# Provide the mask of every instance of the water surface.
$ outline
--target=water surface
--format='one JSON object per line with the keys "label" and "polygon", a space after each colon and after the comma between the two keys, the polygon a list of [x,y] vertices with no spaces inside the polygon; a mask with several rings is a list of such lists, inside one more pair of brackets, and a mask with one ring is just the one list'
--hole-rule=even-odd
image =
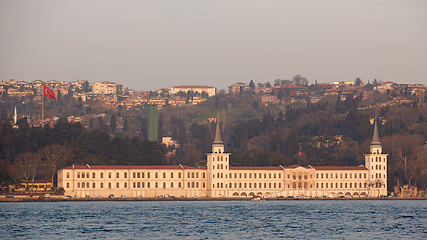
{"label": "water surface", "polygon": [[277,239],[281,238],[314,239],[427,239],[427,200],[345,200],[323,200],[321,201],[267,201],[263,202],[243,201],[163,201],[79,202],[22,202],[0,203],[0,239],[152,239]]}

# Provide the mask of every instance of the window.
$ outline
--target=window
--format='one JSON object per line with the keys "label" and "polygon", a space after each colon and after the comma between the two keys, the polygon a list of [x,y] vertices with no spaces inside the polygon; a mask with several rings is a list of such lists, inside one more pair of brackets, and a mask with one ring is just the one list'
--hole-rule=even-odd
{"label": "window", "polygon": [[191,187],[194,188],[195,188],[195,184],[196,183],[192,182]]}
{"label": "window", "polygon": [[147,188],[150,188],[150,182],[147,182]]}
{"label": "window", "polygon": [[[158,176],[158,172],[155,172],[155,177],[157,180]],[[157,186],[156,187],[157,189]]]}
{"label": "window", "polygon": [[278,188],[281,188],[281,183],[278,183]]}
{"label": "window", "polygon": [[191,175],[193,179],[194,177],[195,179],[195,173],[193,171]]}
{"label": "window", "polygon": [[127,173],[125,171],[124,176],[124,178],[127,178]]}
{"label": "window", "polygon": [[[205,173],[203,171],[202,178],[205,178]],[[230,176],[231,178],[231,173]]]}
{"label": "window", "polygon": [[246,180],[247,175],[248,174],[244,173],[244,177]]}
{"label": "window", "polygon": [[181,173],[178,173],[178,178],[181,178]]}
{"label": "window", "polygon": [[120,175],[117,171],[116,176],[116,178],[119,178]]}
{"label": "window", "polygon": [[[140,172],[137,173],[137,178],[140,178]],[[126,179],[126,176],[125,177]]]}
{"label": "window", "polygon": [[100,186],[100,188],[103,188],[103,183],[101,181]]}
{"label": "window", "polygon": [[252,174],[250,172],[249,174],[249,179],[253,178],[252,177]]}
{"label": "window", "polygon": [[158,188],[158,182],[155,182],[155,188]]}
{"label": "window", "polygon": [[166,183],[164,181],[163,183],[163,189],[167,188],[166,187]]}
{"label": "window", "polygon": [[246,182],[245,184],[244,182],[244,188],[248,187],[247,186]]}
{"label": "window", "polygon": [[327,180],[328,176],[328,173],[324,174],[327,176],[325,177]]}
{"label": "window", "polygon": [[190,182],[187,182],[187,188],[190,188]]}
{"label": "window", "polygon": [[205,188],[205,182],[203,182],[202,185],[203,188]]}
{"label": "window", "polygon": [[92,173],[92,178],[95,178],[95,173]]}
{"label": "window", "polygon": [[323,180],[323,174],[322,172],[321,177]]}
{"label": "window", "polygon": [[86,178],[89,178],[89,173],[86,173]]}
{"label": "window", "polygon": [[281,178],[281,174],[279,172],[278,177],[279,178]]}
{"label": "window", "polygon": [[345,183],[345,188],[347,188],[347,183]]}
{"label": "window", "polygon": [[67,182],[66,187],[67,188],[71,187],[70,186],[69,182]]}
{"label": "window", "polygon": [[172,181],[171,183],[171,188],[173,188],[173,184],[174,185]]}
{"label": "window", "polygon": [[103,178],[103,173],[101,171],[100,176],[100,178]]}
{"label": "window", "polygon": [[92,183],[92,188],[95,188],[95,183]]}
{"label": "window", "polygon": [[109,189],[111,189],[111,182],[109,182],[108,185]]}
{"label": "window", "polygon": [[124,188],[127,188],[127,182],[124,183]]}
{"label": "window", "polygon": [[136,188],[136,182],[133,182],[133,188]]}
{"label": "window", "polygon": [[[171,178],[173,178],[173,172],[171,172]],[[173,184],[172,185],[173,187]]]}
{"label": "window", "polygon": [[141,184],[142,189],[143,188],[145,187],[145,183],[143,181]]}
{"label": "window", "polygon": [[137,173],[133,172],[133,178],[136,178],[136,174]]}
{"label": "window", "polygon": [[67,172],[66,177],[67,178],[71,177],[70,176],[69,172]]}
{"label": "window", "polygon": [[119,182],[116,183],[116,188],[119,188],[120,184],[119,186]]}
{"label": "window", "polygon": [[[137,188],[140,188],[140,182],[137,183]],[[134,189],[135,187],[135,182],[134,184]]]}
{"label": "window", "polygon": [[144,175],[146,174],[143,172],[142,171],[141,176],[142,178],[146,177]]}
{"label": "window", "polygon": [[364,178],[366,178],[366,173],[364,173]]}
{"label": "window", "polygon": [[80,182],[77,183],[77,188],[80,188]]}
{"label": "window", "polygon": [[326,188],[328,188],[328,183],[324,184],[326,185]]}
{"label": "window", "polygon": [[150,172],[147,172],[147,178],[150,178]]}
{"label": "window", "polygon": [[111,172],[108,173],[108,178],[111,178]]}
{"label": "window", "polygon": [[307,179],[307,175],[305,173],[304,178],[306,181]]}
{"label": "window", "polygon": [[273,178],[272,177],[271,172],[269,175],[269,179]]}

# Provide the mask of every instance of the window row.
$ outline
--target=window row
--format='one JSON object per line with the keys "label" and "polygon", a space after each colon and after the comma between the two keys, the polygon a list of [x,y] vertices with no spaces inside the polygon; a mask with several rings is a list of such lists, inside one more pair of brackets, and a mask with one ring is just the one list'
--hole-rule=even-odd
{"label": "window row", "polygon": [[[375,165],[375,170],[381,170],[381,165]],[[374,170],[374,166],[372,164],[371,169]],[[387,167],[383,166],[383,170],[386,170],[386,168]]]}
{"label": "window row", "polygon": [[[173,188],[177,187],[178,188],[182,188],[182,183],[180,182],[179,181],[176,185],[174,182],[170,182],[168,185],[166,182],[164,182],[160,184],[160,186],[164,189],[169,188]],[[133,188],[150,188],[151,186],[150,182],[133,182]],[[187,188],[198,188],[201,186],[203,187],[201,188],[205,188],[205,182],[204,182],[200,184],[199,182],[187,182]],[[156,182],[153,184],[155,189],[159,187],[159,183],[157,182]]]}
{"label": "window row", "polygon": [[[382,159],[380,158],[382,157],[375,157],[375,162],[381,162],[381,160],[383,160],[383,162],[386,162],[386,158],[385,157]],[[374,162],[374,158],[372,156],[371,161],[372,162]]]}
{"label": "window row", "polygon": [[217,183],[216,186],[213,184],[212,188],[233,188],[233,185],[235,189],[239,188],[243,189],[250,188],[266,188],[264,189],[270,188],[268,189],[277,188],[281,189],[281,183],[239,183],[231,183],[227,184],[221,183]]}
{"label": "window row", "polygon": [[[83,188],[81,189],[88,188],[96,188],[96,183],[91,183],[93,184],[82,182],[77,182],[77,188]],[[109,183],[105,185],[110,189],[112,188],[112,184],[110,181]],[[128,187],[127,182],[126,182],[122,184],[123,189]],[[99,184],[99,188],[104,188],[104,183],[102,182],[100,183]],[[121,185],[118,181],[116,184],[116,188],[120,188]],[[68,181],[66,184],[66,188],[70,188],[70,184]]]}
{"label": "window row", "polygon": [[353,173],[355,174],[349,173],[339,173],[341,174],[335,173],[336,174],[330,173],[331,174],[325,173],[316,173],[316,178],[319,179],[319,178],[322,179],[324,178],[327,179],[330,177],[330,179],[334,179],[334,175],[335,177],[335,179],[343,179],[341,178],[348,179],[346,178],[352,179],[354,176],[354,179],[360,178],[361,180],[363,175],[363,178],[366,178],[366,173]]}
{"label": "window row", "polygon": [[230,173],[229,177],[237,179],[238,178],[242,179],[246,179],[247,178],[252,179],[252,176],[255,180],[256,178],[263,179],[261,178],[268,179],[266,178],[272,179],[281,178],[281,174],[279,172],[278,174],[274,173],[263,173],[265,174],[259,173],[238,173]]}
{"label": "window row", "polygon": [[227,161],[228,159],[227,155],[226,157],[220,156],[218,156],[216,159],[214,155],[212,158],[213,161],[215,161],[215,159],[218,161],[225,161],[223,160]]}
{"label": "window row", "polygon": [[[172,178],[177,177],[179,180],[182,176],[181,172],[176,173],[172,172],[169,173],[165,172],[161,173],[157,172],[152,173],[150,172],[133,172],[132,175],[133,178],[151,178],[154,174],[154,178],[159,178],[159,176],[165,179],[169,177]],[[199,176],[202,176],[202,178],[205,178],[205,174],[204,172],[200,174],[198,173],[200,172],[188,172],[187,174],[187,178],[199,178]],[[89,172],[77,172],[77,178],[90,178],[90,176]],[[115,175],[116,178],[120,178],[122,176],[123,178],[127,178],[128,176],[127,172],[117,172]],[[96,174],[100,178],[104,178],[104,172],[100,172],[97,174],[94,172],[91,174],[92,178],[92,179],[96,179]],[[113,174],[113,173],[109,172],[105,174],[107,178],[112,178]],[[68,171],[66,174],[66,178],[70,178],[70,174]]]}
{"label": "window row", "polygon": [[[159,184],[160,183],[156,182],[153,184],[149,182],[133,182],[133,188],[151,188],[149,187],[159,188]],[[93,184],[82,182],[77,182],[77,188],[81,189],[90,188],[97,188],[97,187],[96,183],[91,183]],[[172,181],[169,185],[165,182],[164,182],[160,184],[160,185],[163,189],[176,187],[178,188],[182,188],[182,183],[178,182],[176,186]],[[200,184],[199,182],[187,182],[187,188],[199,188],[200,186],[205,189],[205,184],[204,182]],[[115,188],[128,188],[128,186],[127,182],[120,184],[120,182],[117,182]],[[110,182],[106,184],[106,188],[111,189],[112,187],[112,183]],[[104,183],[102,182],[97,186],[100,188],[104,188]],[[70,184],[68,181],[66,184],[66,188],[70,188]]]}
{"label": "window row", "polygon": [[316,188],[321,188],[319,189],[328,188],[362,188],[363,185],[363,188],[367,188],[367,183],[361,183],[361,181],[358,185],[358,183],[335,183],[335,186],[334,183],[316,183]]}

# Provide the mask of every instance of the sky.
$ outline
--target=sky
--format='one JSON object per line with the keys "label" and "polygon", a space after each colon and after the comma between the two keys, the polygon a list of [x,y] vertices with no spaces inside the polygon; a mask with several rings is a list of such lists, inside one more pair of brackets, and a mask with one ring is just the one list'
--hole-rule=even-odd
{"label": "sky", "polygon": [[289,79],[298,74],[306,78],[311,82],[353,81],[359,77],[366,83],[374,79],[399,83],[416,83],[427,84],[427,1],[365,0],[352,1],[334,0],[311,1],[265,0],[184,0],[122,1],[110,0],[50,0],[42,1],[0,0],[0,80],[12,79],[30,81],[37,79],[45,80],[74,81],[80,77],[92,83],[106,81],[120,83],[131,89],[145,91],[180,85],[206,85],[224,89],[236,82],[273,83],[275,79]]}

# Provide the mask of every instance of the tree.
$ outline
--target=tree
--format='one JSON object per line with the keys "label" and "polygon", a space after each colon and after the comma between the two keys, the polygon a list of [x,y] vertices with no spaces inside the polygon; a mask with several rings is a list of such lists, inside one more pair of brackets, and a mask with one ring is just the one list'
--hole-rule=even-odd
{"label": "tree", "polygon": [[255,84],[253,80],[251,80],[249,84],[249,86],[251,89],[252,90],[256,89],[255,88]]}
{"label": "tree", "polygon": [[110,128],[112,133],[115,133],[117,128],[117,123],[115,114],[112,114],[110,121]]}
{"label": "tree", "polygon": [[292,80],[294,84],[301,85],[308,85],[308,80],[304,77],[303,77],[300,75],[296,75],[292,78],[294,79]]}
{"label": "tree", "polygon": [[128,120],[125,116],[123,124],[123,132],[127,132],[129,129],[128,124]]}
{"label": "tree", "polygon": [[51,180],[52,184],[53,184],[56,171],[60,166],[69,161],[72,157],[72,152],[67,147],[57,144],[52,144],[54,145],[49,145],[44,148],[43,147],[42,154],[51,170]]}
{"label": "tree", "polygon": [[362,80],[360,78],[356,78],[355,82],[354,83],[355,86],[359,86],[363,84]]}

